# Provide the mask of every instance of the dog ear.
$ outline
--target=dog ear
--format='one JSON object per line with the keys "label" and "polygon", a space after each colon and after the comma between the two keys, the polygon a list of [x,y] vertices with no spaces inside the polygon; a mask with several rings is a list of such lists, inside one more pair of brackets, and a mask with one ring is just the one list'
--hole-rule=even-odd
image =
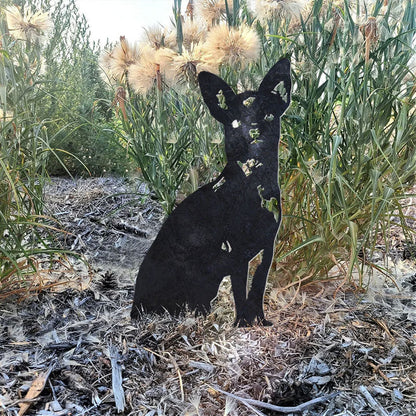
{"label": "dog ear", "polygon": [[211,115],[223,124],[228,124],[235,120],[235,109],[237,109],[236,96],[231,87],[226,82],[216,75],[209,72],[203,71],[198,76],[198,80],[203,98],[210,111]]}
{"label": "dog ear", "polygon": [[280,110],[279,111],[280,115],[284,113],[290,104],[291,96],[290,62],[286,57],[277,62],[268,72],[261,83],[258,92],[261,94],[272,94],[277,101]]}

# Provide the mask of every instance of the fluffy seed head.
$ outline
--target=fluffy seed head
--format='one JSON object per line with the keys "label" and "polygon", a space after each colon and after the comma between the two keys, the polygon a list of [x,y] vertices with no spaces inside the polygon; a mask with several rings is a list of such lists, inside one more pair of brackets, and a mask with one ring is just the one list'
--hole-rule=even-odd
{"label": "fluffy seed head", "polygon": [[262,22],[265,22],[270,20],[295,17],[298,18],[305,9],[309,0],[256,0],[256,11],[258,19]]}
{"label": "fluffy seed head", "polygon": [[208,34],[204,47],[205,52],[210,58],[211,62],[215,61],[233,66],[237,65],[243,67],[249,63],[258,59],[260,51],[260,41],[256,32],[250,27],[243,25],[237,28],[229,27],[225,24],[221,24],[212,28]]}
{"label": "fluffy seed head", "polygon": [[[199,0],[196,4],[196,9],[197,15],[203,19],[207,24],[208,27],[218,24],[221,20],[225,20],[226,16],[226,4],[225,0]],[[230,10],[232,10],[233,6],[233,0],[227,0],[227,3]]]}
{"label": "fluffy seed head", "polygon": [[202,71],[206,71],[214,73],[218,73],[218,62],[214,62],[207,56],[203,47],[197,44],[196,46],[188,50],[183,50],[182,54],[173,57],[172,63],[168,72],[167,75],[172,84],[181,86],[188,84],[197,84],[197,75]]}
{"label": "fluffy seed head", "polygon": [[120,82],[124,79],[129,70],[130,66],[137,62],[139,58],[139,51],[136,44],[131,45],[124,36],[121,36],[119,44],[110,52],[106,52],[101,56],[100,63],[107,76],[112,80]]}
{"label": "fluffy seed head", "polygon": [[24,40],[33,43],[42,41],[45,35],[53,26],[48,14],[40,11],[33,13],[27,9],[23,16],[17,6],[11,6],[5,9],[6,18],[8,29],[11,35],[16,39]]}
{"label": "fluffy seed head", "polygon": [[[182,44],[184,48],[189,50],[193,48],[194,46],[199,44],[204,41],[207,33],[205,24],[200,21],[188,21],[183,22],[182,26],[183,40]],[[172,49],[177,49],[177,32],[174,28],[166,37],[166,46]]]}
{"label": "fluffy seed head", "polygon": [[162,26],[155,25],[144,29],[145,33],[145,40],[153,49],[157,50],[165,46],[165,38],[166,36],[165,31]]}
{"label": "fluffy seed head", "polygon": [[140,59],[129,68],[128,77],[128,82],[135,91],[140,94],[147,94],[156,85],[158,89],[162,89],[162,85],[166,83],[166,74],[172,62],[174,54],[172,50],[166,48],[162,48],[155,50],[146,44],[140,52]]}
{"label": "fluffy seed head", "polygon": [[185,14],[192,20],[194,16],[194,0],[189,0],[186,9]]}

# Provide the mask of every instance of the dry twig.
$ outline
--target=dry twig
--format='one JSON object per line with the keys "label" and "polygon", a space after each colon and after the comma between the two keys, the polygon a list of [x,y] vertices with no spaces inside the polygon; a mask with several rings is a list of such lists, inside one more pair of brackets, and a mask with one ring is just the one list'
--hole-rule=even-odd
{"label": "dry twig", "polygon": [[223,390],[218,387],[211,387],[215,390],[225,395],[241,402],[247,405],[247,404],[283,413],[299,413],[315,405],[331,399],[338,395],[340,393],[336,392],[329,395],[320,397],[301,404],[297,406],[292,407],[282,406],[278,406],[252,399],[243,398],[239,396],[227,392]]}

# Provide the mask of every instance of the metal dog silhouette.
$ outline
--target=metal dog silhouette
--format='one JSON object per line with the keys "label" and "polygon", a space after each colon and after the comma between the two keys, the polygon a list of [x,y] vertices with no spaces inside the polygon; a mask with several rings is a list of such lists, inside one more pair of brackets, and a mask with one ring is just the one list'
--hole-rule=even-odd
{"label": "metal dog silhouette", "polygon": [[[131,318],[136,319],[141,311],[161,313],[165,310],[173,314],[180,312],[185,305],[199,313],[208,313],[224,276],[231,276],[236,312],[236,324],[241,326],[252,325],[257,318],[258,324],[271,325],[264,317],[263,300],[267,277],[273,258],[274,244],[281,220],[280,189],[278,183],[278,149],[280,133],[280,117],[289,106],[291,86],[289,59],[282,59],[271,68],[261,83],[258,90],[235,94],[229,85],[216,75],[206,72],[199,73],[200,90],[212,116],[224,124],[227,164],[216,180],[202,187],[185,199],[166,220],[144,259],[137,277]],[[250,289],[247,286],[249,261],[262,251],[262,262],[256,269]]]}

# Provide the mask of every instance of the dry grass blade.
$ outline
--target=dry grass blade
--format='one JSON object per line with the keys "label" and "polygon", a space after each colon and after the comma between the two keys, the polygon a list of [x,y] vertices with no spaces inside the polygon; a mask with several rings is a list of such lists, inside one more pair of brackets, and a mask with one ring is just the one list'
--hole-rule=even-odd
{"label": "dry grass blade", "polygon": [[223,390],[218,387],[211,387],[215,390],[225,395],[241,402],[247,404],[283,413],[288,413],[301,412],[317,404],[330,400],[340,394],[337,392],[311,400],[294,407],[278,406],[257,400],[244,398],[227,392]]}

